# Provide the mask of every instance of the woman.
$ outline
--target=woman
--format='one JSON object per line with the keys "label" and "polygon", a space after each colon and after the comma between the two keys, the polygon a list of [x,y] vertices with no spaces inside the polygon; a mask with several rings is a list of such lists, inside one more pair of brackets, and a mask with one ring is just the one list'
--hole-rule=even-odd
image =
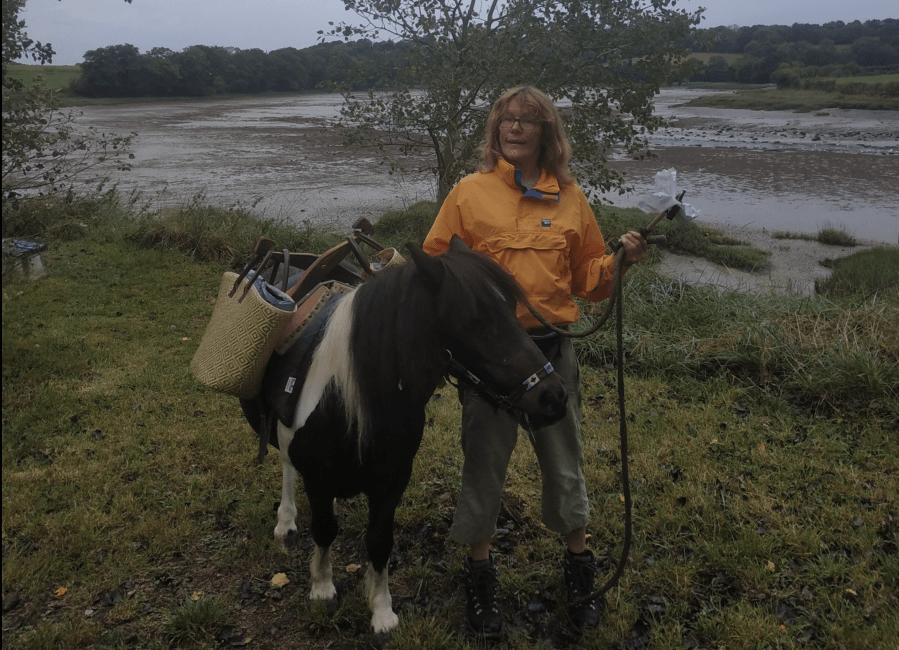
{"label": "woman", "polygon": [[[520,87],[507,91],[494,105],[488,117],[480,171],[461,180],[447,197],[424,243],[424,250],[433,255],[445,252],[453,235],[458,235],[472,248],[486,253],[516,277],[530,302],[552,323],[563,328],[579,319],[578,309],[572,295],[599,302],[611,294],[614,257],[609,255],[590,206],[568,168],[571,152],[560,114],[545,94],[533,87]],[[470,387],[459,391],[463,407],[462,426],[463,469],[461,491],[449,536],[471,548],[465,563],[467,620],[473,632],[487,638],[498,638],[502,631],[496,563],[490,549],[500,508],[505,475],[518,435],[518,424],[512,415],[498,409]],[[597,600],[577,601],[593,591],[596,557],[585,545],[589,508],[583,472],[583,456],[580,441],[580,396],[579,369],[570,339],[549,332],[521,305],[517,315],[565,381],[569,392],[568,414],[557,424],[535,431],[532,442],[542,473],[542,522],[563,537],[568,545],[562,560],[571,622],[578,631],[598,625]],[[625,268],[644,259],[647,244],[639,233],[630,232],[619,238],[625,250]]]}

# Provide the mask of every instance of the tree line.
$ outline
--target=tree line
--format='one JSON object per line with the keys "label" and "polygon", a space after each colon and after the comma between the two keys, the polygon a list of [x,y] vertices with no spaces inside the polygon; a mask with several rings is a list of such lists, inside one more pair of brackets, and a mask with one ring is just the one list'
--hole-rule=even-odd
{"label": "tree line", "polygon": [[889,18],[883,20],[855,21],[848,24],[842,21],[829,22],[822,25],[817,24],[795,23],[791,25],[721,26],[713,28],[697,29],[698,34],[708,33],[714,36],[714,44],[709,50],[718,53],[742,53],[751,41],[763,40],[772,36],[786,43],[805,43],[816,46],[828,40],[839,46],[850,45],[862,38],[876,38],[894,47],[899,46],[899,20]]}
{"label": "tree line", "polygon": [[131,44],[115,45],[88,51],[81,65],[81,77],[73,85],[72,90],[77,94],[90,97],[205,96],[220,94],[252,94],[268,92],[298,92],[319,89],[329,84],[353,88],[368,88],[389,85],[395,80],[397,71],[402,64],[404,46],[391,42],[375,42],[364,39],[350,42],[336,41],[301,49],[289,47],[266,52],[260,49],[242,49],[231,47],[195,45],[176,52],[166,48],[154,48],[144,53]]}
{"label": "tree line", "polygon": [[[309,91],[331,86],[353,89],[387,89],[395,87],[409,61],[410,42],[360,40],[324,42],[304,49],[284,48],[267,52],[257,49],[194,45],[177,52],[166,48],[154,48],[142,54],[134,45],[120,44],[88,51],[81,66],[82,74],[71,90],[80,95],[93,97],[192,96]],[[899,19],[849,22],[835,21],[823,25],[797,24],[787,26],[720,27],[694,30],[685,45],[691,51],[716,53],[706,64],[696,62],[691,81],[796,84],[800,78],[846,76],[899,71]],[[740,54],[736,60],[723,54]]]}
{"label": "tree line", "polygon": [[[796,23],[790,26],[718,27],[706,30],[696,30],[697,35],[704,35],[714,44],[707,50],[715,55],[693,75],[692,81],[755,83],[776,83],[780,86],[799,86],[802,79],[899,72],[899,19],[845,22],[839,21],[818,25]],[[724,54],[739,54],[739,59],[727,58]]]}

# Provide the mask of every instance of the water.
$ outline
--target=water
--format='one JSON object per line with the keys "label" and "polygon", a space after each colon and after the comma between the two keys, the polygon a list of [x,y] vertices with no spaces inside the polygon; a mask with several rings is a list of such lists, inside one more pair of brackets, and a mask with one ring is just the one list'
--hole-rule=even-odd
{"label": "water", "polygon": [[899,156],[877,156],[865,154],[686,147],[669,147],[659,150],[659,158],[650,162],[617,161],[612,165],[634,180],[637,190],[621,198],[609,197],[614,204],[633,207],[644,193],[651,192],[655,171],[671,168],[677,169],[678,187],[687,191],[684,200],[701,210],[700,219],[737,226],[780,231],[815,233],[826,226],[843,229],[861,239],[895,244],[899,235]]}
{"label": "water", "polygon": [[684,199],[701,210],[700,219],[734,226],[816,234],[823,227],[843,228],[861,240],[897,244],[899,228],[899,113],[886,111],[830,110],[815,114],[802,114],[785,111],[756,111],[679,107],[699,91],[663,91],[657,102],[658,113],[675,120],[673,128],[665,129],[650,139],[659,158],[648,161],[631,161],[618,156],[609,164],[625,174],[636,190],[621,197],[611,195],[605,198],[618,205],[635,207],[641,196],[652,191],[655,172],[672,167],[678,171],[678,186],[688,192]]}
{"label": "water", "polygon": [[[362,216],[375,220],[387,209],[397,209],[436,195],[431,175],[414,170],[428,159],[405,158],[410,171],[390,175],[374,151],[346,150],[334,125],[342,98],[337,95],[314,95],[83,108],[80,124],[118,133],[136,132],[134,170],[117,178],[122,190],[136,189],[157,205],[179,205],[200,194],[214,204],[252,206],[264,215],[345,228]],[[677,170],[679,186],[687,191],[687,200],[701,210],[700,219],[711,223],[811,233],[828,226],[842,227],[859,239],[896,244],[899,231],[899,118],[897,112],[828,110],[826,115],[678,107],[698,91],[666,90],[657,99],[658,112],[675,120],[674,126],[653,136],[652,143],[659,158],[643,162],[614,157],[609,164],[624,173],[635,190],[623,196],[611,195],[606,199],[621,206],[636,206],[640,198],[651,191],[655,172],[672,167]]]}

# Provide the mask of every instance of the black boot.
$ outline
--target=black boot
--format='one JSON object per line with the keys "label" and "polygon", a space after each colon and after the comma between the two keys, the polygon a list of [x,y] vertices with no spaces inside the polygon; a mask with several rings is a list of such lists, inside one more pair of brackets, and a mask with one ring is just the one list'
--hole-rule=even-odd
{"label": "black boot", "polygon": [[602,603],[595,597],[588,597],[594,590],[594,581],[597,570],[596,558],[592,551],[586,551],[582,554],[573,554],[567,549],[563,561],[564,580],[567,591],[568,610],[569,618],[573,626],[579,633],[597,626]]}
{"label": "black boot", "polygon": [[464,569],[466,600],[466,615],[468,624],[472,633],[486,639],[499,639],[502,632],[502,618],[498,595],[498,573],[492,553],[488,560],[474,561],[469,557],[465,558]]}

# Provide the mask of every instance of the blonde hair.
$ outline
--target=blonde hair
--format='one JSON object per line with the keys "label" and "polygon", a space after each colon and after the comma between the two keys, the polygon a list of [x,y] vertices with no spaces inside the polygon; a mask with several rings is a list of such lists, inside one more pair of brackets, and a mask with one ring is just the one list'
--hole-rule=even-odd
{"label": "blonde hair", "polygon": [[482,161],[478,169],[483,172],[489,172],[494,168],[498,160],[503,157],[499,137],[499,126],[507,108],[512,101],[517,99],[527,107],[534,109],[537,117],[543,124],[538,161],[539,168],[555,175],[561,185],[567,185],[574,182],[574,178],[568,167],[571,156],[571,147],[566,136],[560,113],[550,99],[540,90],[531,86],[520,86],[507,91],[495,102],[487,118],[485,138],[481,145],[482,153]]}

